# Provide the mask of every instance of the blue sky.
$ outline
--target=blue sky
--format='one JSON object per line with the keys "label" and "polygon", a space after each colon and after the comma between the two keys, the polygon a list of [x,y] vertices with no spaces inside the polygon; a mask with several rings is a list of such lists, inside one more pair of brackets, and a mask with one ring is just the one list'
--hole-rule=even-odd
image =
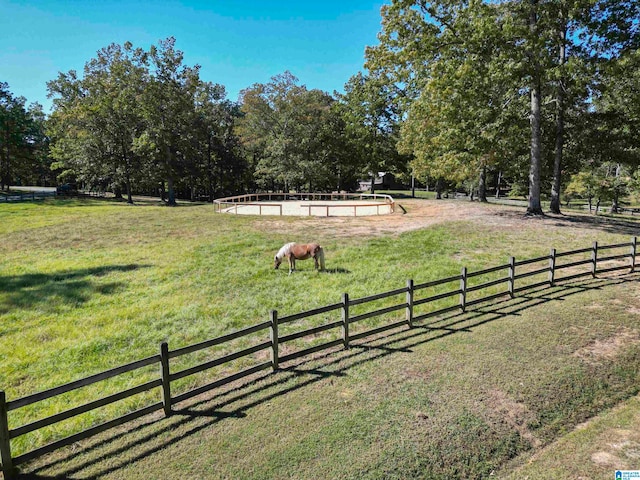
{"label": "blue sky", "polygon": [[380,8],[385,1],[364,0],[278,1],[272,0],[152,1],[80,0],[56,1],[50,0],[14,1],[0,0],[0,81],[8,82],[11,93],[26,97],[28,103],[39,101],[49,113],[50,101],[46,97],[46,82],[57,77],[58,72],[72,70],[82,71],[85,62],[94,57],[98,50],[112,43],[132,42],[134,46],[146,49],[160,39],[172,36],[176,37],[176,46],[185,53],[185,64],[201,64],[201,79],[226,85],[229,99],[236,100],[239,91],[256,83],[268,82],[271,77],[288,69],[309,88],[318,88],[329,92],[342,91],[346,81],[363,67],[365,46],[377,44],[376,36],[380,29]]}

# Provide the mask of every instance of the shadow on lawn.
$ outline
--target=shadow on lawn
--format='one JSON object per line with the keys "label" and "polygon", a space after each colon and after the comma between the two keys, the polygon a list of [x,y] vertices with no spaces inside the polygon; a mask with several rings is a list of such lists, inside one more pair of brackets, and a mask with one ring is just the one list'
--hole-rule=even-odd
{"label": "shadow on lawn", "polygon": [[[31,473],[17,475],[18,479],[44,480],[50,478],[94,478],[114,473],[137,461],[154,455],[174,443],[190,437],[220,421],[241,421],[251,409],[283,396],[327,379],[346,376],[350,370],[362,364],[394,355],[412,353],[414,347],[457,334],[472,333],[474,328],[521,312],[546,303],[558,301],[585,291],[628,282],[637,282],[640,277],[637,273],[614,278],[602,278],[577,281],[553,287],[539,287],[512,299],[506,299],[458,313],[454,313],[417,325],[410,329],[388,332],[341,350],[329,350],[280,369],[277,373],[264,375],[221,392],[209,393],[208,397],[181,409],[174,408],[173,415],[166,419],[156,414],[138,423],[89,440],[81,446],[81,451],[68,451],[60,457],[51,459],[33,468]],[[36,474],[64,464],[63,472],[54,477]],[[101,469],[101,463],[109,464]]]}
{"label": "shadow on lawn", "polygon": [[30,274],[7,276],[0,276],[0,290],[4,295],[4,300],[0,302],[0,314],[4,314],[15,308],[29,309],[39,305],[49,303],[55,298],[57,302],[79,304],[88,301],[93,294],[109,295],[124,284],[122,282],[96,283],[93,279],[115,272],[128,272],[147,267],[149,265],[126,264],[128,265],[112,265],[83,269],[62,271],[44,274]]}
{"label": "shadow on lawn", "polygon": [[[542,217],[530,218],[534,220],[540,219],[552,222],[554,226],[561,227],[586,228],[592,230],[594,229],[613,234],[621,234],[631,236],[637,236],[640,229],[640,217],[632,218],[634,217],[614,217],[607,215],[591,215],[586,213],[582,214],[574,212],[570,212],[557,215],[555,214],[547,213]],[[509,219],[510,218],[522,218],[523,212],[512,210],[506,210],[493,213],[496,217]]]}

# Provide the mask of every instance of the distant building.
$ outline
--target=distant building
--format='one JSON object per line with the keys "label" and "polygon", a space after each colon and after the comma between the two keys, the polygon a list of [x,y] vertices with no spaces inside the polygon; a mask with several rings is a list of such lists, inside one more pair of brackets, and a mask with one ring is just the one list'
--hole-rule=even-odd
{"label": "distant building", "polygon": [[[375,178],[375,189],[388,190],[403,190],[408,188],[408,187],[396,181],[395,177],[392,173],[388,172],[379,172]],[[366,180],[359,180],[359,190],[362,191],[371,190],[371,179]]]}

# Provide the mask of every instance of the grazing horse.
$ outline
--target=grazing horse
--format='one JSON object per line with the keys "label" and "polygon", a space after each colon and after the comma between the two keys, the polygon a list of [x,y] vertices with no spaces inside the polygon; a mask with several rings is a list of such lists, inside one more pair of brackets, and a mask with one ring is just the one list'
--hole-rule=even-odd
{"label": "grazing horse", "polygon": [[274,268],[278,269],[284,258],[287,257],[289,264],[289,276],[295,269],[295,260],[304,260],[312,257],[315,261],[315,269],[325,270],[324,252],[321,246],[317,243],[303,244],[299,244],[292,242],[284,245],[277,253],[274,258]]}

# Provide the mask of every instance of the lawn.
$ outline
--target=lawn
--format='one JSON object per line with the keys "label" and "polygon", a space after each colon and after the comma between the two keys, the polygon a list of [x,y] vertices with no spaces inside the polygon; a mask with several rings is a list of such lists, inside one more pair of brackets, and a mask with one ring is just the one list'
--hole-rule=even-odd
{"label": "lawn", "polygon": [[[185,412],[167,420],[139,423],[125,436],[117,431],[82,443],[83,455],[64,450],[25,468],[79,479],[101,475],[117,478],[458,478],[482,478],[559,439],[577,425],[638,393],[640,358],[637,324],[638,275],[585,280],[495,304],[397,334],[389,334],[342,351],[284,368],[283,372],[184,404]],[[355,298],[402,287],[408,278],[422,282],[460,273],[462,265],[474,269],[503,264],[510,255],[523,258],[546,254],[553,247],[563,250],[627,241],[639,229],[636,221],[576,216],[524,220],[519,209],[451,201],[401,200],[408,214],[359,219],[251,217],[216,214],[210,204],[168,208],[151,204],[133,206],[98,200],[58,200],[42,203],[0,206],[0,385],[10,400],[154,354],[163,340],[175,349],[266,320],[272,308],[284,315],[338,302],[345,291]],[[127,376],[56,399],[10,417],[13,427],[84,401],[157,377],[156,368]],[[285,242],[318,240],[326,249],[328,273],[315,273],[311,262],[299,262],[300,271],[290,276],[272,268],[273,253]],[[108,408],[12,441],[14,454],[114,415]],[[588,349],[601,341],[621,346],[614,354],[599,357]],[[143,395],[114,406],[121,413],[150,400]],[[214,371],[177,387],[184,390],[218,373]],[[187,360],[195,363],[215,353],[208,351]]]}

